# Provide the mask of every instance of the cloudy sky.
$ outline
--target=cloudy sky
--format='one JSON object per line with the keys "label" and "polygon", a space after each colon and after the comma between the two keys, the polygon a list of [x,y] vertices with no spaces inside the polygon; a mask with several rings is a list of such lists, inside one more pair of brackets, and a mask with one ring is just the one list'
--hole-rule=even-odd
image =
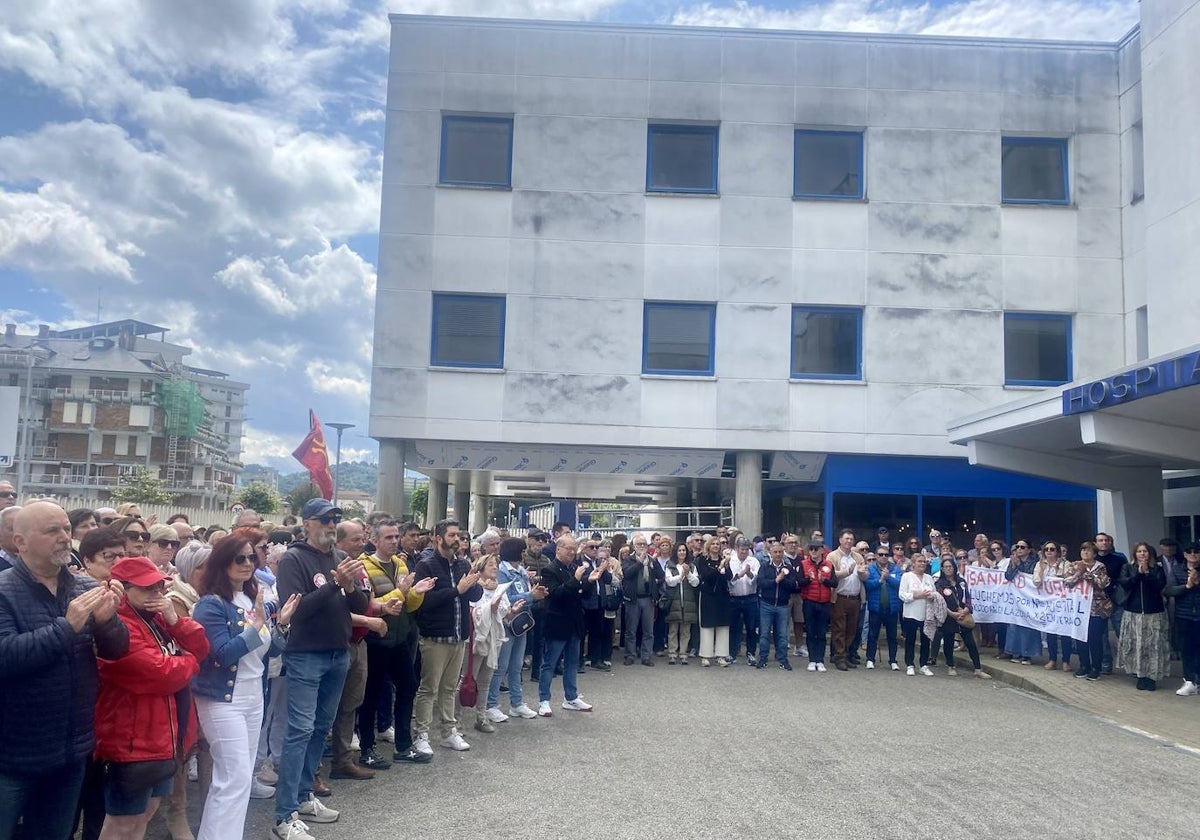
{"label": "cloudy sky", "polygon": [[305,433],[310,406],[324,420],[357,423],[344,437],[343,459],[374,458],[374,443],[366,437],[389,12],[649,23],[1102,40],[1117,40],[1137,22],[1137,0],[735,0],[204,0],[4,0],[0,21],[0,320],[32,330],[41,322],[62,327],[132,317],[171,328],[170,339],[195,347],[192,364],[219,369],[251,385],[246,460],[294,470],[289,454]]}

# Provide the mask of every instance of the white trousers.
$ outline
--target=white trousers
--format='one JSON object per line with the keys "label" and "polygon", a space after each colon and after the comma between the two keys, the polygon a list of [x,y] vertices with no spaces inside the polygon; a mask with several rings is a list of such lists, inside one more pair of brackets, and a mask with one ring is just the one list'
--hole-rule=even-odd
{"label": "white trousers", "polygon": [[729,626],[721,626],[713,628],[700,627],[700,641],[699,654],[701,658],[725,657],[729,656]]}
{"label": "white trousers", "polygon": [[244,685],[239,679],[232,702],[221,702],[202,697],[195,697],[200,724],[210,748],[213,764],[212,782],[203,810],[198,840],[240,840],[243,836],[263,712],[263,698],[259,680],[255,679],[252,685]]}

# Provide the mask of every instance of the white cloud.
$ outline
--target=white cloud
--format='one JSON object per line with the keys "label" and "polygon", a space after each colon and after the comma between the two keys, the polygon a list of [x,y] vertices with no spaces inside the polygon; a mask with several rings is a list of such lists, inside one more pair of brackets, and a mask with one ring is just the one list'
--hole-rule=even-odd
{"label": "white cloud", "polygon": [[357,402],[366,403],[370,390],[369,378],[359,367],[341,362],[334,362],[324,359],[313,359],[305,364],[305,372],[313,389],[317,393],[346,397]]}
{"label": "white cloud", "polygon": [[383,122],[386,117],[385,112],[381,109],[371,109],[367,110],[361,110],[355,113],[352,118],[353,122],[357,125],[361,125],[374,122]]}
{"label": "white cloud", "polygon": [[243,292],[255,302],[277,315],[291,318],[303,312],[317,312],[328,309],[332,303],[359,305],[374,300],[376,276],[373,267],[345,245],[334,248],[325,243],[322,251],[307,255],[289,264],[279,256],[257,259],[244,256],[236,258],[215,274],[215,279],[228,289]]}
{"label": "white cloud", "polygon": [[46,189],[35,192],[8,192],[0,187],[0,263],[35,271],[56,272],[77,270],[89,273],[114,276],[128,281],[132,279],[132,268],[126,257],[139,255],[140,250],[129,242],[113,241],[98,223],[65,201],[51,197],[54,191]]}
{"label": "white cloud", "polygon": [[1115,41],[1138,22],[1137,0],[1042,0],[1033,4],[1027,0],[965,0],[943,4],[878,2],[874,0],[823,0],[792,9],[738,1],[727,4],[707,2],[679,7],[670,22],[685,25],[858,32],[880,32],[969,36]]}
{"label": "white cloud", "polygon": [[302,431],[292,440],[281,435],[260,429],[250,423],[246,423],[243,444],[243,463],[256,463],[263,464],[271,462],[277,467],[287,469],[286,464],[279,463],[290,460],[296,469],[301,469],[299,463],[292,458],[291,453],[303,441],[306,431]]}

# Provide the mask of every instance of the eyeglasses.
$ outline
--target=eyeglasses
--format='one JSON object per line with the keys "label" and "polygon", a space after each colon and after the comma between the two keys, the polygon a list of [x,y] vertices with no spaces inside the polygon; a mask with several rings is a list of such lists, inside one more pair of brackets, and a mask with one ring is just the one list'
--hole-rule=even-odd
{"label": "eyeglasses", "polygon": [[106,562],[111,564],[121,557],[123,554],[112,552],[103,552],[90,558],[93,562],[98,561]]}
{"label": "eyeglasses", "polygon": [[315,518],[323,525],[337,524],[342,521],[341,515],[333,514],[329,514]]}
{"label": "eyeglasses", "polygon": [[171,548],[178,549],[181,544],[179,540],[173,540],[161,539],[154,542],[159,548],[166,549]]}
{"label": "eyeglasses", "polygon": [[125,531],[122,535],[127,539],[143,542],[147,542],[150,540],[150,536],[148,532],[137,531],[133,531]]}
{"label": "eyeglasses", "polygon": [[237,555],[233,558],[233,562],[239,565],[249,564],[253,564],[256,559],[253,555]]}
{"label": "eyeglasses", "polygon": [[262,551],[266,551],[269,545],[268,543],[263,543],[254,546],[255,550]]}

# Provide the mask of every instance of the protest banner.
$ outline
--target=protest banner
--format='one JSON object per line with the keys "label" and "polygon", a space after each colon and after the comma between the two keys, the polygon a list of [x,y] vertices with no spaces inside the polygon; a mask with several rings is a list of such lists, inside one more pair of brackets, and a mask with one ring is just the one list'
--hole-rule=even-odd
{"label": "protest banner", "polygon": [[965,571],[965,579],[972,598],[972,609],[976,622],[1013,624],[1086,642],[1094,589],[1088,581],[1080,581],[1076,586],[1068,586],[1062,578],[1044,577],[1041,586],[1035,586],[1032,575],[1019,572],[1012,581],[1006,581],[1004,571],[969,565]]}

